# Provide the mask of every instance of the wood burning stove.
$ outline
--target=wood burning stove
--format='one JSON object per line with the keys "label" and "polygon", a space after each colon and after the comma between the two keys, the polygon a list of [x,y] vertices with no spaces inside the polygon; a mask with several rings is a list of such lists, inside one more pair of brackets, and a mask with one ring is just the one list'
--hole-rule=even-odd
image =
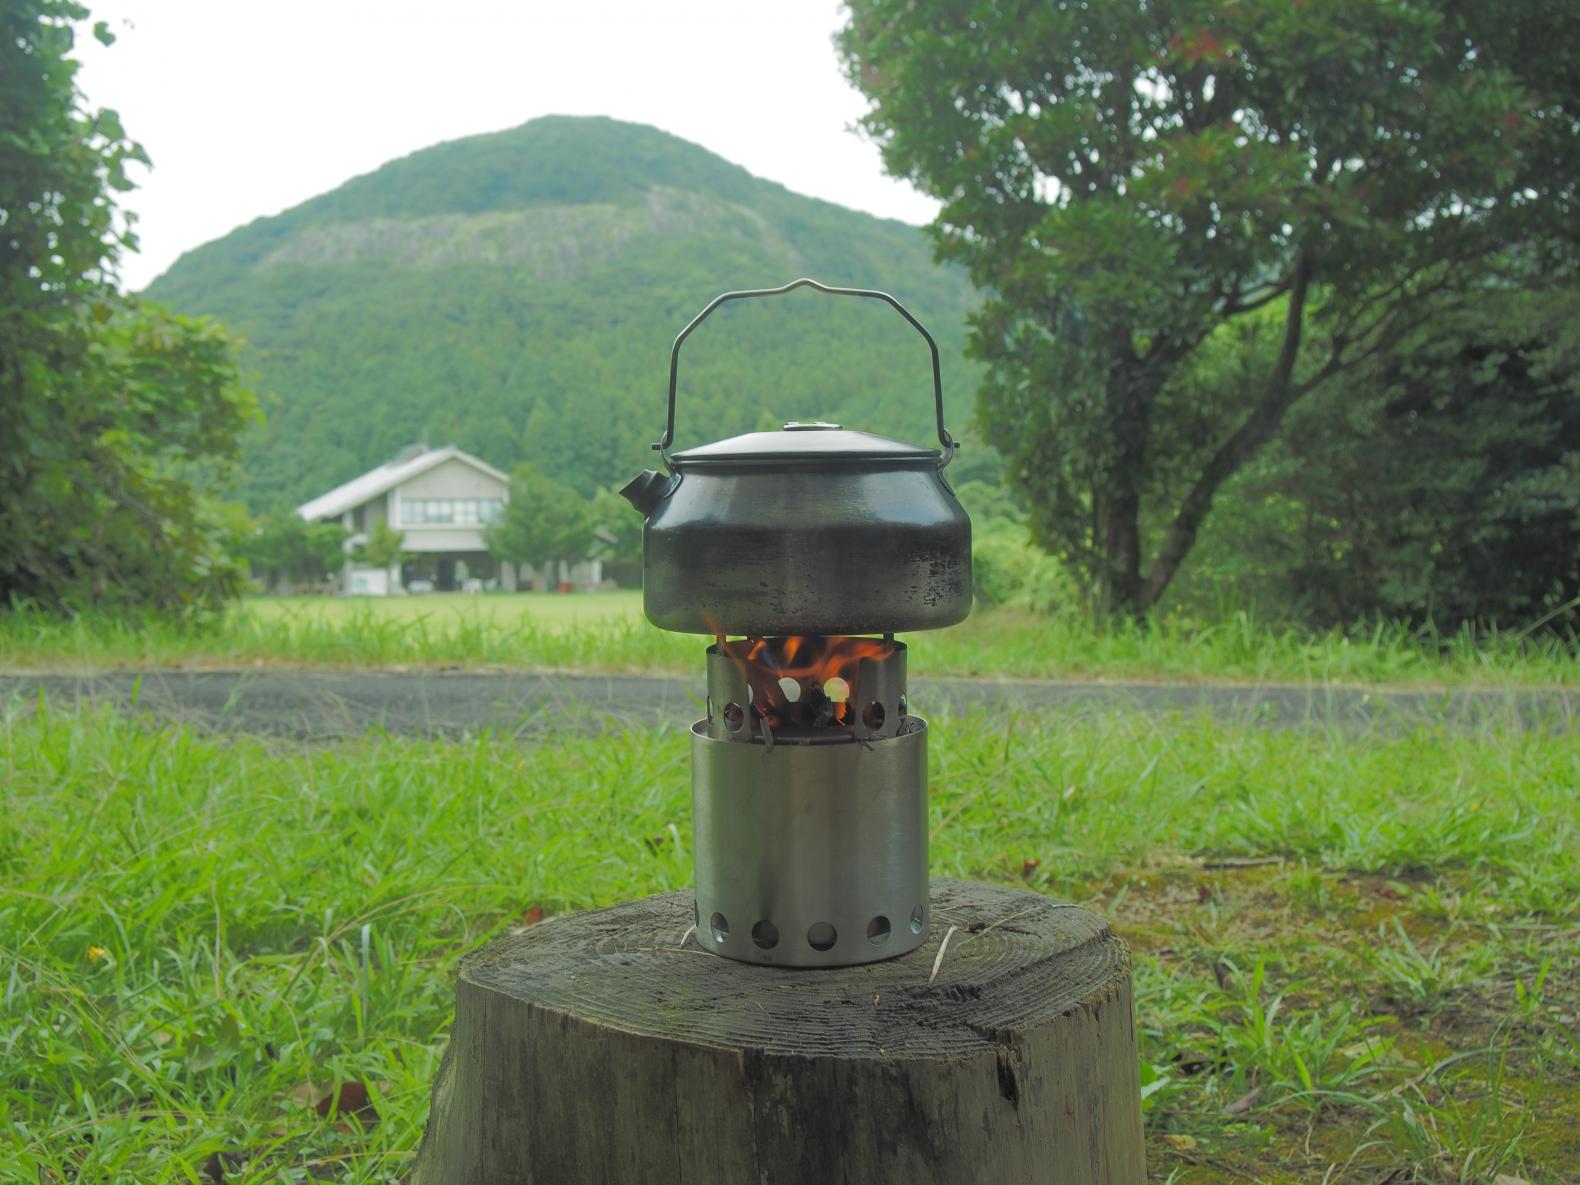
{"label": "wood burning stove", "polygon": [[[882,292],[829,287],[803,278],[779,289],[727,292],[706,306],[678,335],[671,351],[668,419],[657,444],[666,472],[644,471],[621,491],[644,516],[644,607],[654,625],[714,637],[706,651],[708,712],[692,731],[697,939],[705,948],[734,960],[795,966],[841,966],[892,958],[924,943],[928,928],[926,721],[911,712],[906,689],[906,648],[893,634],[963,621],[971,604],[970,521],[942,475],[959,446],[945,428],[938,349],[931,335],[896,299]],[[679,353],[688,335],[728,300],[779,295],[804,287],[831,295],[883,300],[923,336],[931,352],[938,448],[916,446],[822,422],[792,423],[672,454]]]}
{"label": "wood burning stove", "polygon": [[[927,876],[927,727],[907,701],[906,649],[894,633],[954,624],[970,611],[970,523],[942,476],[956,446],[944,427],[937,346],[892,297],[798,281],[779,290],[723,294],[679,334],[671,354],[669,422],[657,446],[667,467],[638,476],[624,492],[644,515],[645,611],[662,628],[707,635],[707,715],[692,727],[695,888],[533,925],[467,958],[460,968],[452,1042],[438,1073],[427,1132],[410,1176],[412,1185],[647,1182],[672,1185],[1014,1181],[1139,1185],[1145,1180],[1136,1040],[1127,950],[1098,916],[1030,893]],[[827,424],[791,424],[671,455],[678,355],[683,340],[723,301],[800,289],[886,300],[922,333],[932,350],[939,449],[921,448]],[[689,938],[724,959],[696,959]],[[874,967],[927,941],[935,948]]]}

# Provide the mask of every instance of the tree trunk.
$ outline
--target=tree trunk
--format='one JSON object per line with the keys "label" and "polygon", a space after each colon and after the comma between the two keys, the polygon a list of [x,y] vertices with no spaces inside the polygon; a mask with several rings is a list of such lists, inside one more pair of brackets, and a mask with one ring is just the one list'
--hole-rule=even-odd
{"label": "tree trunk", "polygon": [[1110,378],[1108,396],[1108,460],[1096,502],[1101,507],[1098,524],[1100,535],[1095,542],[1102,558],[1101,587],[1102,610],[1105,615],[1138,617],[1142,614],[1141,531],[1141,490],[1147,464],[1151,412],[1157,395],[1158,382],[1147,369],[1135,365],[1118,367]]}
{"label": "tree trunk", "polygon": [[1165,531],[1148,579],[1138,587],[1138,608],[1143,612],[1156,606],[1192,548],[1220,487],[1277,434],[1287,411],[1302,396],[1327,377],[1325,373],[1299,385],[1293,378],[1303,339],[1305,305],[1314,266],[1310,255],[1302,250],[1296,261],[1291,282],[1282,345],[1258,402],[1244,422],[1213,452]]}
{"label": "tree trunk", "polygon": [[1128,951],[1092,913],[1033,894],[935,877],[929,943],[905,957],[856,967],[808,971],[736,963],[705,952],[689,940],[694,908],[691,892],[679,892],[544,923],[488,947],[462,963],[452,1039],[435,1085],[428,1128],[408,1185],[797,1185],[835,1181],[871,1185],[1143,1185],[1140,1103]]}

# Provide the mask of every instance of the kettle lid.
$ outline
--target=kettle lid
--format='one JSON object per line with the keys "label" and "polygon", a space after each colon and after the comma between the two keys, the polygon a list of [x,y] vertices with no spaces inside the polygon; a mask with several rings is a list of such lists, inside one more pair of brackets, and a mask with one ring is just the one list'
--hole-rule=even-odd
{"label": "kettle lid", "polygon": [[935,465],[943,458],[939,449],[913,445],[870,433],[846,429],[835,423],[790,421],[781,430],[753,432],[698,446],[672,454],[671,460],[680,466],[754,462],[825,462],[835,464],[858,462],[929,462]]}

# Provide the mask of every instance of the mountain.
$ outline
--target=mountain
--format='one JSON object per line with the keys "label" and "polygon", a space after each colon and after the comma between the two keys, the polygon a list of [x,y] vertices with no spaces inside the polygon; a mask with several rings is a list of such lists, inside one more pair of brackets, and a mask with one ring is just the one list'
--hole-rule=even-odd
{"label": "mountain", "polygon": [[[792,193],[677,137],[649,127],[601,118],[547,117],[510,130],[443,143],[403,157],[277,216],[260,219],[182,256],[145,294],[184,313],[216,315],[244,337],[269,422],[250,437],[241,494],[255,507],[305,500],[377,464],[412,442],[453,443],[506,470],[525,459],[584,492],[626,479],[653,459],[648,445],[663,429],[670,342],[707,300],[727,289],[777,286],[803,274],[841,286],[881,288],[903,301],[940,340],[950,424],[958,430],[969,416],[976,375],[962,359],[964,322],[974,297],[963,274],[936,265],[920,230]],[[689,339],[681,355],[677,448],[790,419],[823,418],[925,444],[933,440],[929,362],[924,343],[887,305],[805,292],[724,306]]]}

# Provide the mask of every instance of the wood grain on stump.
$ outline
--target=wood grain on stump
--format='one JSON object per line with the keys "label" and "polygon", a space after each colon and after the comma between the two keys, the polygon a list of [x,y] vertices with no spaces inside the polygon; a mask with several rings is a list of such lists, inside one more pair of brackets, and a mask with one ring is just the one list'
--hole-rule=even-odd
{"label": "wood grain on stump", "polygon": [[[841,969],[796,970],[729,962],[685,938],[694,918],[690,891],[555,919],[498,942],[464,960],[459,977],[456,1020],[410,1185],[823,1185],[940,1185],[1018,1183],[1141,1185],[1144,1176],[1138,1074],[1128,951],[1098,916],[1040,895],[934,877],[930,941],[895,960]],[[929,983],[945,934],[950,939]]]}

